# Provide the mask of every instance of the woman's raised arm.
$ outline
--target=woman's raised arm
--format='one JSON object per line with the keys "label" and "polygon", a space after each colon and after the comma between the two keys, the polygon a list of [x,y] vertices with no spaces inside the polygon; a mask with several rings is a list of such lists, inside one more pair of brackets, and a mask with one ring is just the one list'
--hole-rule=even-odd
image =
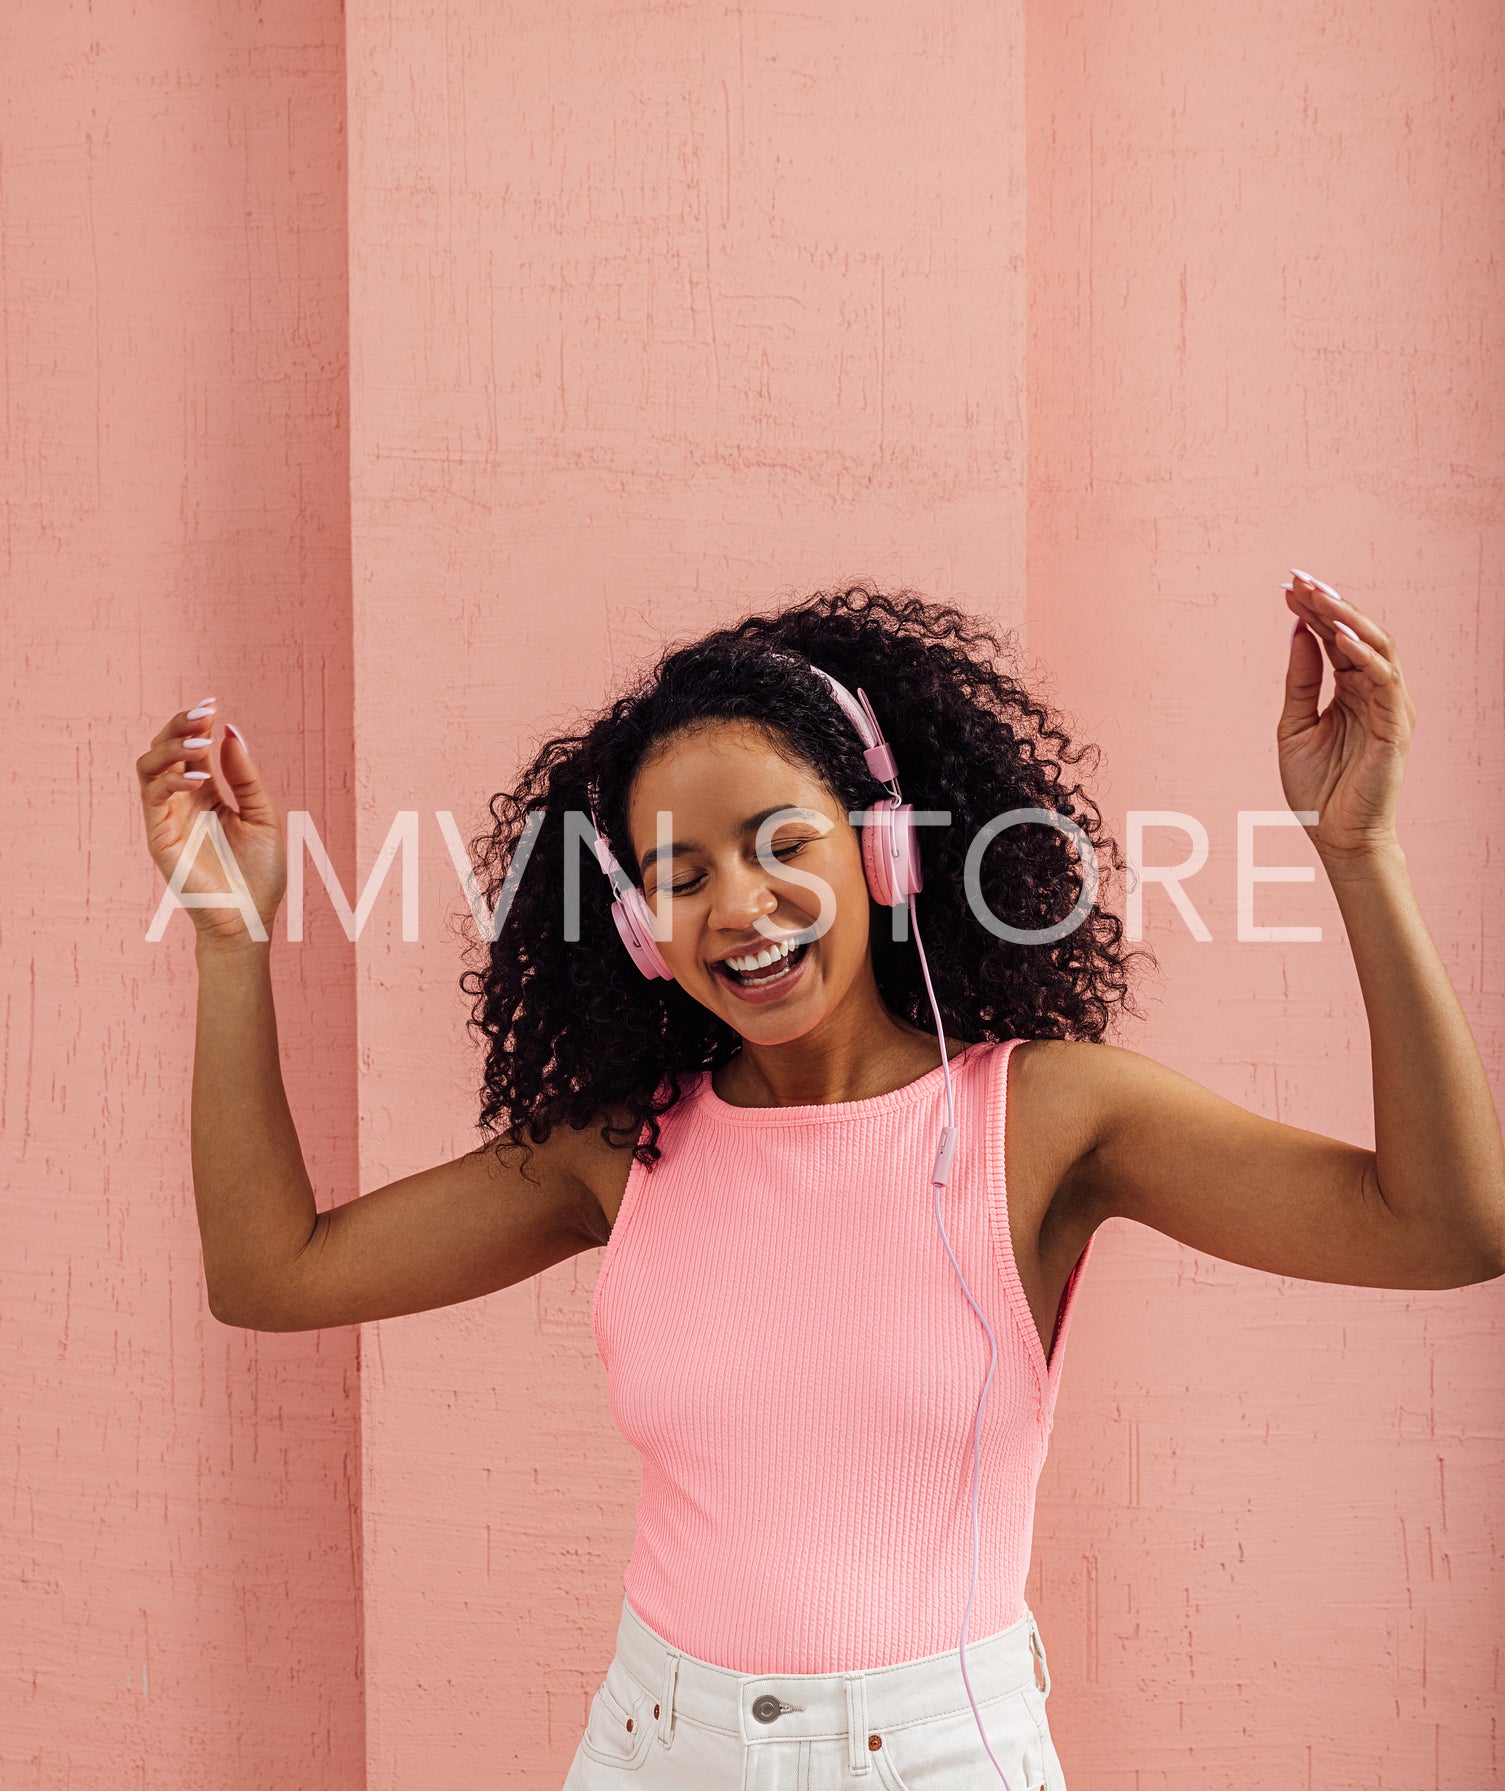
{"label": "woman's raised arm", "polygon": [[362,1322],[444,1306],[506,1287],[573,1253],[604,1243],[602,1207],[588,1185],[588,1135],[557,1129],[520,1170],[521,1150],[481,1148],[319,1213],[282,1080],[270,968],[272,922],[286,885],[285,849],[278,815],[240,735],[227,733],[220,762],[240,809],[220,803],[205,767],[213,705],[209,699],[171,718],[137,762],[149,848],[165,879],[172,880],[198,812],[213,809],[245,882],[234,892],[215,850],[199,850],[180,886],[186,895],[250,898],[259,924],[254,937],[244,907],[191,906],[199,984],[191,1105],[191,1162],[210,1312],[227,1324],[261,1330],[302,1330]]}

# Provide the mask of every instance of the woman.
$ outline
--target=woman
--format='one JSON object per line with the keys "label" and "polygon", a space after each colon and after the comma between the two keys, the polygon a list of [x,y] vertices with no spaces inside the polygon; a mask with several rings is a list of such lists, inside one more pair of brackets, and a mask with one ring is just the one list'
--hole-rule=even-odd
{"label": "woman", "polygon": [[[475,849],[498,933],[463,980],[487,1051],[480,1148],[318,1214],[280,1083],[268,970],[269,935],[286,876],[278,816],[236,731],[221,756],[240,813],[215,805],[267,938],[254,939],[235,908],[193,907],[201,988],[193,1092],[193,1165],[210,1305],[223,1323],[283,1331],[373,1320],[474,1298],[603,1244],[592,1314],[617,1424],[643,1454],[643,1487],[613,1660],[593,1701],[565,1791],[647,1786],[815,1791],[1064,1786],[1046,1715],[1049,1668],[1024,1592],[1036,1484],[1048,1444],[1071,1308],[1095,1230],[1110,1215],[1137,1219],[1203,1252],[1278,1274],[1365,1286],[1455,1288],[1505,1273],[1505,1148],[1478,1052],[1413,897],[1394,824],[1414,712],[1390,635],[1319,582],[1297,573],[1284,593],[1295,618],[1278,739],[1281,779],[1333,883],[1353,948],[1372,1033],[1377,1148],[1370,1151],[1253,1114],[1103,1035],[1130,997],[1134,957],[1093,883],[1123,866],[1074,770],[1085,753],[996,661],[999,641],[954,608],[855,588],[745,620],[672,652],[584,730],[545,743]],[[171,719],[138,763],[151,852],[171,878],[197,805],[210,802],[207,701]],[[902,871],[901,778],[924,881]],[[205,852],[182,887],[223,892],[221,867]],[[1335,668],[1336,695],[1319,714],[1324,654]]]}

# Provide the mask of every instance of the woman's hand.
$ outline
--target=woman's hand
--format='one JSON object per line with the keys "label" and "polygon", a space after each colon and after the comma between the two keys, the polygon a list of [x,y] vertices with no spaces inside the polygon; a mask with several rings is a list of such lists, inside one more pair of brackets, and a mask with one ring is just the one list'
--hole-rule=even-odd
{"label": "woman's hand", "polygon": [[[1284,792],[1291,809],[1317,812],[1317,823],[1305,827],[1319,853],[1338,859],[1358,856],[1396,843],[1396,808],[1416,712],[1404,683],[1395,642],[1385,630],[1321,582],[1293,569],[1291,585],[1283,586],[1288,606],[1296,615],[1285,682],[1285,700],[1277,728],[1279,768]],[[1335,690],[1326,710],[1318,711],[1325,656],[1334,664]]]}
{"label": "woman's hand", "polygon": [[[208,698],[171,718],[136,762],[149,851],[165,880],[170,884],[197,814],[212,809],[218,818],[267,936],[286,887],[286,854],[279,817],[238,731],[228,722],[220,743],[220,769],[238,805],[238,811],[221,801],[209,763],[214,698]],[[187,908],[201,937],[237,946],[254,939],[238,906]],[[181,887],[184,894],[234,893],[211,838],[202,838]]]}

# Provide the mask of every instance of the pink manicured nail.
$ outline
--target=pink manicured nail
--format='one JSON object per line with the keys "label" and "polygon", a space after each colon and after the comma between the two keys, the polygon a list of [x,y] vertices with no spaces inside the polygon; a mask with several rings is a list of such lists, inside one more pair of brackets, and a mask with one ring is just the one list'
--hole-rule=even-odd
{"label": "pink manicured nail", "polygon": [[213,707],[216,699],[211,697],[204,699],[192,709],[188,711],[186,718],[190,720],[198,720],[213,714]]}
{"label": "pink manicured nail", "polygon": [[1340,603],[1346,602],[1337,591],[1320,579],[1292,567],[1293,574],[1315,588],[1320,589],[1334,601]]}
{"label": "pink manicured nail", "polygon": [[188,770],[182,774],[186,779],[195,780],[204,780],[210,778],[211,772],[204,770]]}
{"label": "pink manicured nail", "polygon": [[1294,621],[1291,632],[1291,641],[1295,638],[1297,633],[1304,627],[1304,619],[1298,616]]}
{"label": "pink manicured nail", "polygon": [[1361,638],[1355,631],[1340,620],[1334,619],[1332,625],[1336,629],[1340,631],[1346,636],[1359,644],[1363,645]]}
{"label": "pink manicured nail", "polygon": [[191,736],[183,738],[182,745],[186,748],[198,748],[211,745],[212,736]]}
{"label": "pink manicured nail", "polygon": [[230,732],[234,733],[248,753],[249,747],[242,732],[234,723],[227,720],[225,725]]}

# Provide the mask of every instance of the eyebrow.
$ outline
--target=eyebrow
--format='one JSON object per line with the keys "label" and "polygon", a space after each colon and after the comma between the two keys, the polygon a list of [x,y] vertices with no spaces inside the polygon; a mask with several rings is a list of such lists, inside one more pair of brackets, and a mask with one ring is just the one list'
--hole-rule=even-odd
{"label": "eyebrow", "polygon": [[[755,832],[768,817],[784,811],[789,811],[787,818],[791,821],[817,818],[817,811],[792,803],[779,803],[764,809],[742,821],[739,826],[739,833]],[[640,863],[640,871],[643,875],[657,859],[695,851],[699,849],[694,842],[673,841],[662,847],[656,846],[645,854]]]}

